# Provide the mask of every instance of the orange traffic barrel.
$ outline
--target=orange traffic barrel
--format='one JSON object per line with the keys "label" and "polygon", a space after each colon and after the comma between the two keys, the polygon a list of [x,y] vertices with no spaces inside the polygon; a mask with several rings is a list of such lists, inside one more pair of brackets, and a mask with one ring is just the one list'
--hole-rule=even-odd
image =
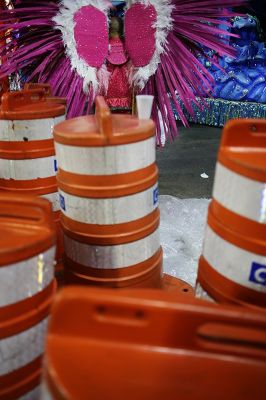
{"label": "orange traffic barrel", "polygon": [[227,306],[208,303],[185,295],[177,297],[171,293],[159,290],[136,289],[119,291],[95,288],[69,287],[62,290],[57,296],[53,305],[48,331],[44,362],[44,381],[43,390],[47,399],[60,400],[114,399],[121,400],[164,400],[204,400],[208,399],[225,400],[251,400],[263,397],[265,386],[266,362],[266,315],[246,309],[239,312],[239,307]]}
{"label": "orange traffic barrel", "polygon": [[266,120],[239,120],[231,120],[225,127],[223,133],[217,161],[213,193],[213,211],[217,218],[233,230],[242,233],[247,233],[258,240],[266,238],[266,195],[265,191],[266,179]]}
{"label": "orange traffic barrel", "polygon": [[41,364],[49,312],[56,286],[54,278],[54,261],[56,240],[51,207],[47,200],[33,197],[7,193],[0,193],[0,229],[1,233],[0,246],[0,377],[0,400],[12,400],[32,396],[27,398],[37,399],[41,375]]}
{"label": "orange traffic barrel", "polygon": [[266,120],[232,120],[226,126],[223,133],[216,170],[212,202],[209,208],[208,223],[205,235],[202,257],[199,262],[197,296],[202,297],[208,296],[216,301],[223,302],[229,302],[262,307],[266,307],[266,170]]}
{"label": "orange traffic barrel", "polygon": [[44,90],[46,96],[49,101],[53,101],[53,102],[67,106],[67,99],[62,97],[54,96],[52,94],[52,89],[50,84],[40,83],[34,83],[28,82],[30,83],[25,83],[24,88],[24,90],[29,90],[40,89]]}
{"label": "orange traffic barrel", "polygon": [[57,176],[62,214],[61,220],[65,238],[65,257],[66,277],[69,282],[119,287],[134,286],[146,286],[157,287],[161,285],[162,271],[162,252],[159,237],[158,182],[158,171],[155,161],[155,123],[151,120],[141,121],[131,115],[112,115],[103,98],[99,96],[96,100],[96,115],[76,118],[61,123],[55,126],[54,131],[55,146],[58,165],[58,172]]}
{"label": "orange traffic barrel", "polygon": [[33,90],[8,93],[3,95],[0,113],[0,190],[6,190],[21,194],[39,195],[46,198],[52,203],[54,214],[54,218],[57,225],[58,237],[58,259],[63,251],[63,240],[59,220],[60,207],[59,204],[56,177],[57,166],[54,147],[53,136],[53,126],[65,119],[65,106],[48,100],[43,89]]}
{"label": "orange traffic barrel", "polygon": [[[199,261],[198,275],[197,281],[200,285],[210,297],[218,302],[239,303],[239,304],[262,307],[266,307],[266,236],[260,240],[251,236],[249,230],[241,234],[232,230],[216,218],[213,209],[213,203],[209,208],[207,227],[205,233],[202,255]],[[196,292],[198,296],[202,297],[198,288]]]}

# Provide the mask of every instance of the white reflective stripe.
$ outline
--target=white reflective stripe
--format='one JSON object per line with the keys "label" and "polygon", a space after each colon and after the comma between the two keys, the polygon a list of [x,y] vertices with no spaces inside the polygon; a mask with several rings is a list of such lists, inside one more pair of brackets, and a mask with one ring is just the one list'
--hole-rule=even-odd
{"label": "white reflective stripe", "polygon": [[41,387],[39,384],[37,387],[21,397],[17,400],[37,400],[41,398]]}
{"label": "white reflective stripe", "polygon": [[53,192],[55,193],[51,193],[40,196],[41,197],[45,198],[51,202],[53,211],[58,211],[60,210],[59,193],[57,192]]}
{"label": "white reflective stripe", "polygon": [[159,230],[156,230],[155,232],[145,238],[139,240],[131,243],[111,246],[102,246],[90,245],[78,242],[66,236],[65,237],[65,251],[67,256],[73,261],[82,265],[100,269],[115,269],[128,267],[142,262],[152,257],[158,250],[160,246]]}
{"label": "white reflective stripe", "polygon": [[27,141],[44,140],[53,138],[53,129],[55,125],[65,120],[65,115],[58,117],[54,118],[50,118],[30,120],[0,120],[0,141]]}
{"label": "white reflective stripe", "polygon": [[209,294],[203,289],[199,283],[197,283],[195,291],[195,297],[200,299],[205,300],[210,302],[215,303],[215,300],[209,296]]}
{"label": "white reflective stripe", "polygon": [[142,169],[149,166],[155,162],[155,136],[148,139],[138,142],[125,145],[97,147],[84,147],[64,145],[55,142],[55,146],[58,163],[58,167],[63,170],[69,172],[84,175],[113,175],[122,173],[126,173]]}
{"label": "white reflective stripe", "polygon": [[41,385],[41,391],[40,400],[53,400],[53,398],[48,387],[47,383],[44,380]]}
{"label": "white reflective stripe", "polygon": [[35,256],[27,260],[1,267],[0,268],[0,307],[1,307],[16,303],[37,294],[43,290],[52,282],[54,275],[55,246],[45,252]]}
{"label": "white reflective stripe", "polygon": [[74,196],[59,190],[61,198],[61,204],[62,212],[68,217],[76,221],[91,224],[95,224],[106,225],[124,223],[139,219],[149,214],[157,208],[158,204],[158,183],[147,190],[136,194],[122,197],[114,198],[100,199],[86,198]]}
{"label": "white reflective stripe", "polygon": [[0,340],[0,376],[10,373],[28,364],[38,357],[42,355],[44,351],[44,343],[47,329],[48,317],[36,325],[16,335],[11,336]]}
{"label": "white reflective stripe", "polygon": [[219,236],[207,225],[203,248],[203,255],[205,259],[211,266],[216,271],[228,279],[240,285],[259,292],[266,292],[266,256],[257,255],[236,246],[226,241]]}
{"label": "white reflective stripe", "polygon": [[244,217],[260,223],[266,223],[266,183],[259,182],[240,175],[223,166],[219,163],[217,163],[216,170],[213,193],[213,198],[224,207]]}
{"label": "white reflective stripe", "polygon": [[16,160],[0,159],[0,178],[3,179],[26,180],[31,180],[39,178],[45,178],[56,175],[55,160],[55,156],[49,157],[32,159]]}

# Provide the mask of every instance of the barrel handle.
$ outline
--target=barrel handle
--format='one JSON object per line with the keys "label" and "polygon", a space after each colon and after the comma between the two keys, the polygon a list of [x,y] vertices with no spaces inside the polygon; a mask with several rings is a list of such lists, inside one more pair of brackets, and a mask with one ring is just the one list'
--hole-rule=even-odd
{"label": "barrel handle", "polygon": [[34,89],[32,90],[28,90],[11,92],[5,93],[2,97],[2,102],[1,109],[2,107],[2,112],[8,112],[16,110],[18,108],[45,100],[46,95],[45,94],[45,90],[43,89]]}
{"label": "barrel handle", "polygon": [[24,87],[24,91],[32,90],[41,89],[45,91],[45,95],[47,96],[51,96],[52,95],[51,86],[50,84],[40,83],[34,83],[28,82],[30,83],[25,83]]}
{"label": "barrel handle", "polygon": [[100,134],[105,137],[104,138],[108,144],[111,140],[113,136],[112,119],[112,115],[110,110],[106,102],[105,101],[104,97],[100,96],[96,96],[96,111],[95,113],[96,119]]}
{"label": "barrel handle", "polygon": [[265,148],[266,146],[266,120],[260,119],[236,119],[230,121],[225,125],[222,136],[221,147],[242,147]]}
{"label": "barrel handle", "polygon": [[52,222],[52,209],[50,203],[46,199],[42,199],[37,197],[29,196],[23,196],[15,194],[1,193],[0,196],[0,221],[2,217],[14,219],[19,219],[23,223],[34,226],[51,226]]}
{"label": "barrel handle", "polygon": [[[259,352],[266,358],[266,318],[262,312],[247,309],[240,313],[238,307],[217,305],[188,297],[175,295],[174,297],[169,293],[150,291],[149,295],[141,289],[125,290],[121,292],[108,289],[93,289],[88,291],[82,287],[74,287],[62,289],[54,305],[50,327],[50,333],[55,333],[59,335],[67,333],[69,337],[74,336],[90,338],[96,338],[102,342],[109,340],[123,342],[161,347],[192,349],[199,351],[210,351],[228,354],[251,355],[258,356]],[[82,318],[86,309],[86,319]],[[68,317],[62,319],[62,315]]]}

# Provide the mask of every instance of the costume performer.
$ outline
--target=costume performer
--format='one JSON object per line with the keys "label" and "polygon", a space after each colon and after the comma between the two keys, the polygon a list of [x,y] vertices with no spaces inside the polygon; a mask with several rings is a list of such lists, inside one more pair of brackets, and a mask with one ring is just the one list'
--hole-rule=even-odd
{"label": "costume performer", "polygon": [[[166,139],[176,137],[177,129],[173,110],[174,106],[183,122],[187,126],[187,121],[177,98],[178,94],[188,112],[193,115],[193,103],[197,103],[197,96],[204,97],[212,92],[213,78],[206,68],[199,62],[198,57],[205,54],[202,47],[214,50],[221,55],[234,56],[234,51],[224,40],[224,35],[232,35],[228,30],[224,31],[219,28],[222,19],[224,27],[230,25],[230,20],[235,14],[227,9],[243,4],[243,0],[131,0],[127,2],[124,21],[125,51],[130,60],[121,60],[132,64],[128,75],[129,84],[134,93],[154,94],[153,117],[157,124],[157,140],[161,144],[161,131],[166,132]],[[12,2],[14,7],[0,14],[0,27],[7,32],[7,43],[1,46],[0,53],[6,60],[0,68],[0,78],[18,71],[28,81],[51,83],[54,95],[68,97],[68,118],[91,112],[96,94],[105,88],[108,98],[108,84],[113,85],[112,76],[118,70],[110,68],[113,63],[113,51],[109,55],[109,14],[112,4],[107,0],[52,0],[48,1],[16,0]],[[122,56],[120,38],[116,41],[120,47],[120,56]],[[111,42],[111,47],[116,45]]]}
{"label": "costume performer", "polygon": [[112,110],[120,112],[131,108],[132,97],[132,93],[129,82],[129,73],[130,69],[129,62],[129,58],[125,50],[122,38],[123,31],[122,28],[122,20],[117,17],[112,17],[110,23],[110,34],[109,49],[107,57],[107,69],[110,74],[108,78],[108,81],[106,93],[106,102]]}

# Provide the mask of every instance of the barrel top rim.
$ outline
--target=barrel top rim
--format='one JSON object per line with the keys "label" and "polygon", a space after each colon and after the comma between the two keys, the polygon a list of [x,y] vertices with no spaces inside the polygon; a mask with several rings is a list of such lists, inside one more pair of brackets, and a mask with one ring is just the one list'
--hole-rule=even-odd
{"label": "barrel top rim", "polygon": [[114,114],[112,117],[112,123],[113,131],[112,135],[108,137],[101,133],[98,126],[97,127],[96,117],[93,115],[78,117],[61,122],[54,127],[54,138],[56,143],[73,146],[88,147],[100,147],[113,146],[133,143],[141,141],[149,138],[154,137],[156,129],[154,123],[151,119],[143,121],[131,115],[123,114]]}

